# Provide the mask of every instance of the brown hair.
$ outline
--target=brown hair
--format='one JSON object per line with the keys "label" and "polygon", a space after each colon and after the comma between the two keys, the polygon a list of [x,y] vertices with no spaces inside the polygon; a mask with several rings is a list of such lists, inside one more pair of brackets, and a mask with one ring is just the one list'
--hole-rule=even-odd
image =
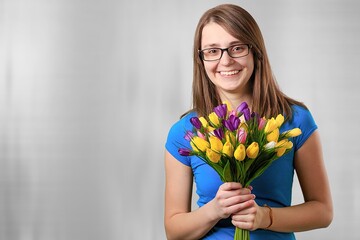
{"label": "brown hair", "polygon": [[252,45],[251,51],[254,57],[254,70],[250,80],[253,101],[252,104],[252,110],[258,113],[262,116],[268,117],[275,116],[280,113],[285,115],[290,118],[292,114],[291,105],[296,104],[306,108],[304,104],[288,97],[280,90],[271,69],[268,57],[266,52],[265,45],[261,32],[254,18],[245,10],[238,6],[230,4],[223,4],[206,11],[200,19],[195,32],[193,55],[193,85],[192,89],[193,99],[193,107],[192,111],[196,111],[201,116],[207,115],[213,111],[213,108],[222,103],[214,85],[207,76],[204,68],[203,61],[200,59],[198,51],[201,47],[201,39],[204,26],[210,22],[215,22],[225,29],[233,36],[243,42]]}

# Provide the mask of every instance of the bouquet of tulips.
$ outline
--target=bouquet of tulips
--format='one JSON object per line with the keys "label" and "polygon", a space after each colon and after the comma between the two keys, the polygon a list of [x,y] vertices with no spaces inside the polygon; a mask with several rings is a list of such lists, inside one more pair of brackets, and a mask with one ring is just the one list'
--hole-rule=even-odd
{"label": "bouquet of tulips", "polygon": [[[229,104],[225,103],[218,106],[208,116],[202,117],[193,117],[189,120],[193,126],[193,130],[185,132],[185,139],[190,142],[191,149],[187,148],[179,148],[180,155],[187,156],[195,155],[199,157],[213,168],[219,175],[223,182],[237,182],[241,183],[243,187],[249,187],[252,181],[263,173],[271,164],[274,161],[292,149],[293,145],[289,139],[297,136],[301,134],[301,130],[296,128],[280,133],[280,128],[284,121],[284,116],[280,114],[274,117],[268,119],[261,117],[256,113],[251,113],[246,102],[242,102],[235,110],[232,110]],[[234,238],[236,240],[249,240],[250,238],[248,230],[236,228]]]}

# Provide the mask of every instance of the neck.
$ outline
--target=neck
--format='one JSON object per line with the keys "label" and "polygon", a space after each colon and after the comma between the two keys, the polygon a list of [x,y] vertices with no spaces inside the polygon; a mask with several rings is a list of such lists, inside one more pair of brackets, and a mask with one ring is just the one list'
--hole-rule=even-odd
{"label": "neck", "polygon": [[251,110],[252,102],[252,96],[251,92],[245,92],[241,94],[237,93],[231,93],[227,92],[219,91],[219,95],[221,99],[222,103],[226,101],[231,105],[232,109],[236,109],[242,102],[247,102],[248,105]]}

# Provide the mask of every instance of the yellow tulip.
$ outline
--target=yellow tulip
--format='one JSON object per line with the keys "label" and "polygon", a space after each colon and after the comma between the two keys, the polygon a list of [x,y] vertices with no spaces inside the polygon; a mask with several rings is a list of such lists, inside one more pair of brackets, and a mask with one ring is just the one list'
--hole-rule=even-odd
{"label": "yellow tulip", "polygon": [[200,117],[199,119],[202,124],[203,127],[206,128],[207,128],[209,124],[208,124],[207,120],[203,117]]}
{"label": "yellow tulip", "polygon": [[205,140],[197,136],[195,136],[190,143],[194,151],[196,151],[200,150],[201,152],[205,152],[207,148],[210,148],[210,143]]}
{"label": "yellow tulip", "polygon": [[209,120],[216,126],[220,125],[219,119],[215,112],[213,112],[209,114]]}
{"label": "yellow tulip", "polygon": [[234,156],[236,160],[237,159],[239,161],[243,161],[245,158],[246,154],[246,150],[244,145],[243,144],[239,144],[239,145],[234,152]]}
{"label": "yellow tulip", "polygon": [[256,158],[259,152],[259,146],[257,142],[252,142],[248,147],[246,150],[246,153],[249,158],[254,159]]}
{"label": "yellow tulip", "polygon": [[275,148],[276,147],[285,148],[285,149],[289,149],[293,147],[293,143],[287,139],[284,139],[280,141],[276,144]]}
{"label": "yellow tulip", "polygon": [[302,133],[301,129],[297,128],[295,128],[286,132],[286,137],[295,137],[301,135]]}
{"label": "yellow tulip", "polygon": [[229,131],[226,131],[225,134],[225,138],[226,142],[231,142],[229,143],[235,144],[236,139],[234,134]]}
{"label": "yellow tulip", "polygon": [[221,155],[221,154],[216,152],[209,148],[207,148],[206,151],[206,155],[208,159],[212,162],[217,163],[220,161]]}
{"label": "yellow tulip", "polygon": [[190,144],[194,152],[198,152],[196,153],[201,152],[199,150],[193,142],[191,140]]}
{"label": "yellow tulip", "polygon": [[269,133],[271,132],[278,127],[277,124],[276,120],[273,118],[270,119],[269,118],[266,124],[265,129],[264,128],[265,133]]}
{"label": "yellow tulip", "polygon": [[209,132],[212,132],[216,129],[214,128],[209,125],[207,128],[208,133]]}
{"label": "yellow tulip", "polygon": [[273,142],[277,142],[280,134],[279,132],[279,128],[276,128],[266,136],[268,142],[275,141]]}
{"label": "yellow tulip", "polygon": [[278,114],[275,120],[278,127],[279,127],[283,124],[284,120],[284,116],[282,114]]}
{"label": "yellow tulip", "polygon": [[276,154],[279,158],[280,157],[285,153],[286,149],[287,148],[280,148],[276,150]]}
{"label": "yellow tulip", "polygon": [[223,145],[220,139],[215,136],[210,136],[209,139],[211,149],[217,152],[221,152],[223,148]]}
{"label": "yellow tulip", "polygon": [[228,141],[226,141],[223,147],[222,152],[229,157],[233,157],[234,152],[234,148],[232,144]]}
{"label": "yellow tulip", "polygon": [[222,103],[227,105],[227,109],[229,113],[230,112],[232,111],[232,107],[230,103],[227,101],[225,101]]}
{"label": "yellow tulip", "polygon": [[285,153],[287,149],[291,149],[293,147],[293,143],[287,139],[285,139],[280,141],[275,145],[277,156],[280,157]]}

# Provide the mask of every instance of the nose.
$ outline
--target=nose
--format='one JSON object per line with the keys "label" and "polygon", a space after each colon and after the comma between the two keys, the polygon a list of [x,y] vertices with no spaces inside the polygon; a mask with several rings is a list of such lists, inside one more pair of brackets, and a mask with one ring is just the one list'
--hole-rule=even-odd
{"label": "nose", "polygon": [[233,62],[233,58],[228,54],[228,51],[224,51],[222,56],[220,60],[220,63],[224,65],[228,65],[232,63]]}

